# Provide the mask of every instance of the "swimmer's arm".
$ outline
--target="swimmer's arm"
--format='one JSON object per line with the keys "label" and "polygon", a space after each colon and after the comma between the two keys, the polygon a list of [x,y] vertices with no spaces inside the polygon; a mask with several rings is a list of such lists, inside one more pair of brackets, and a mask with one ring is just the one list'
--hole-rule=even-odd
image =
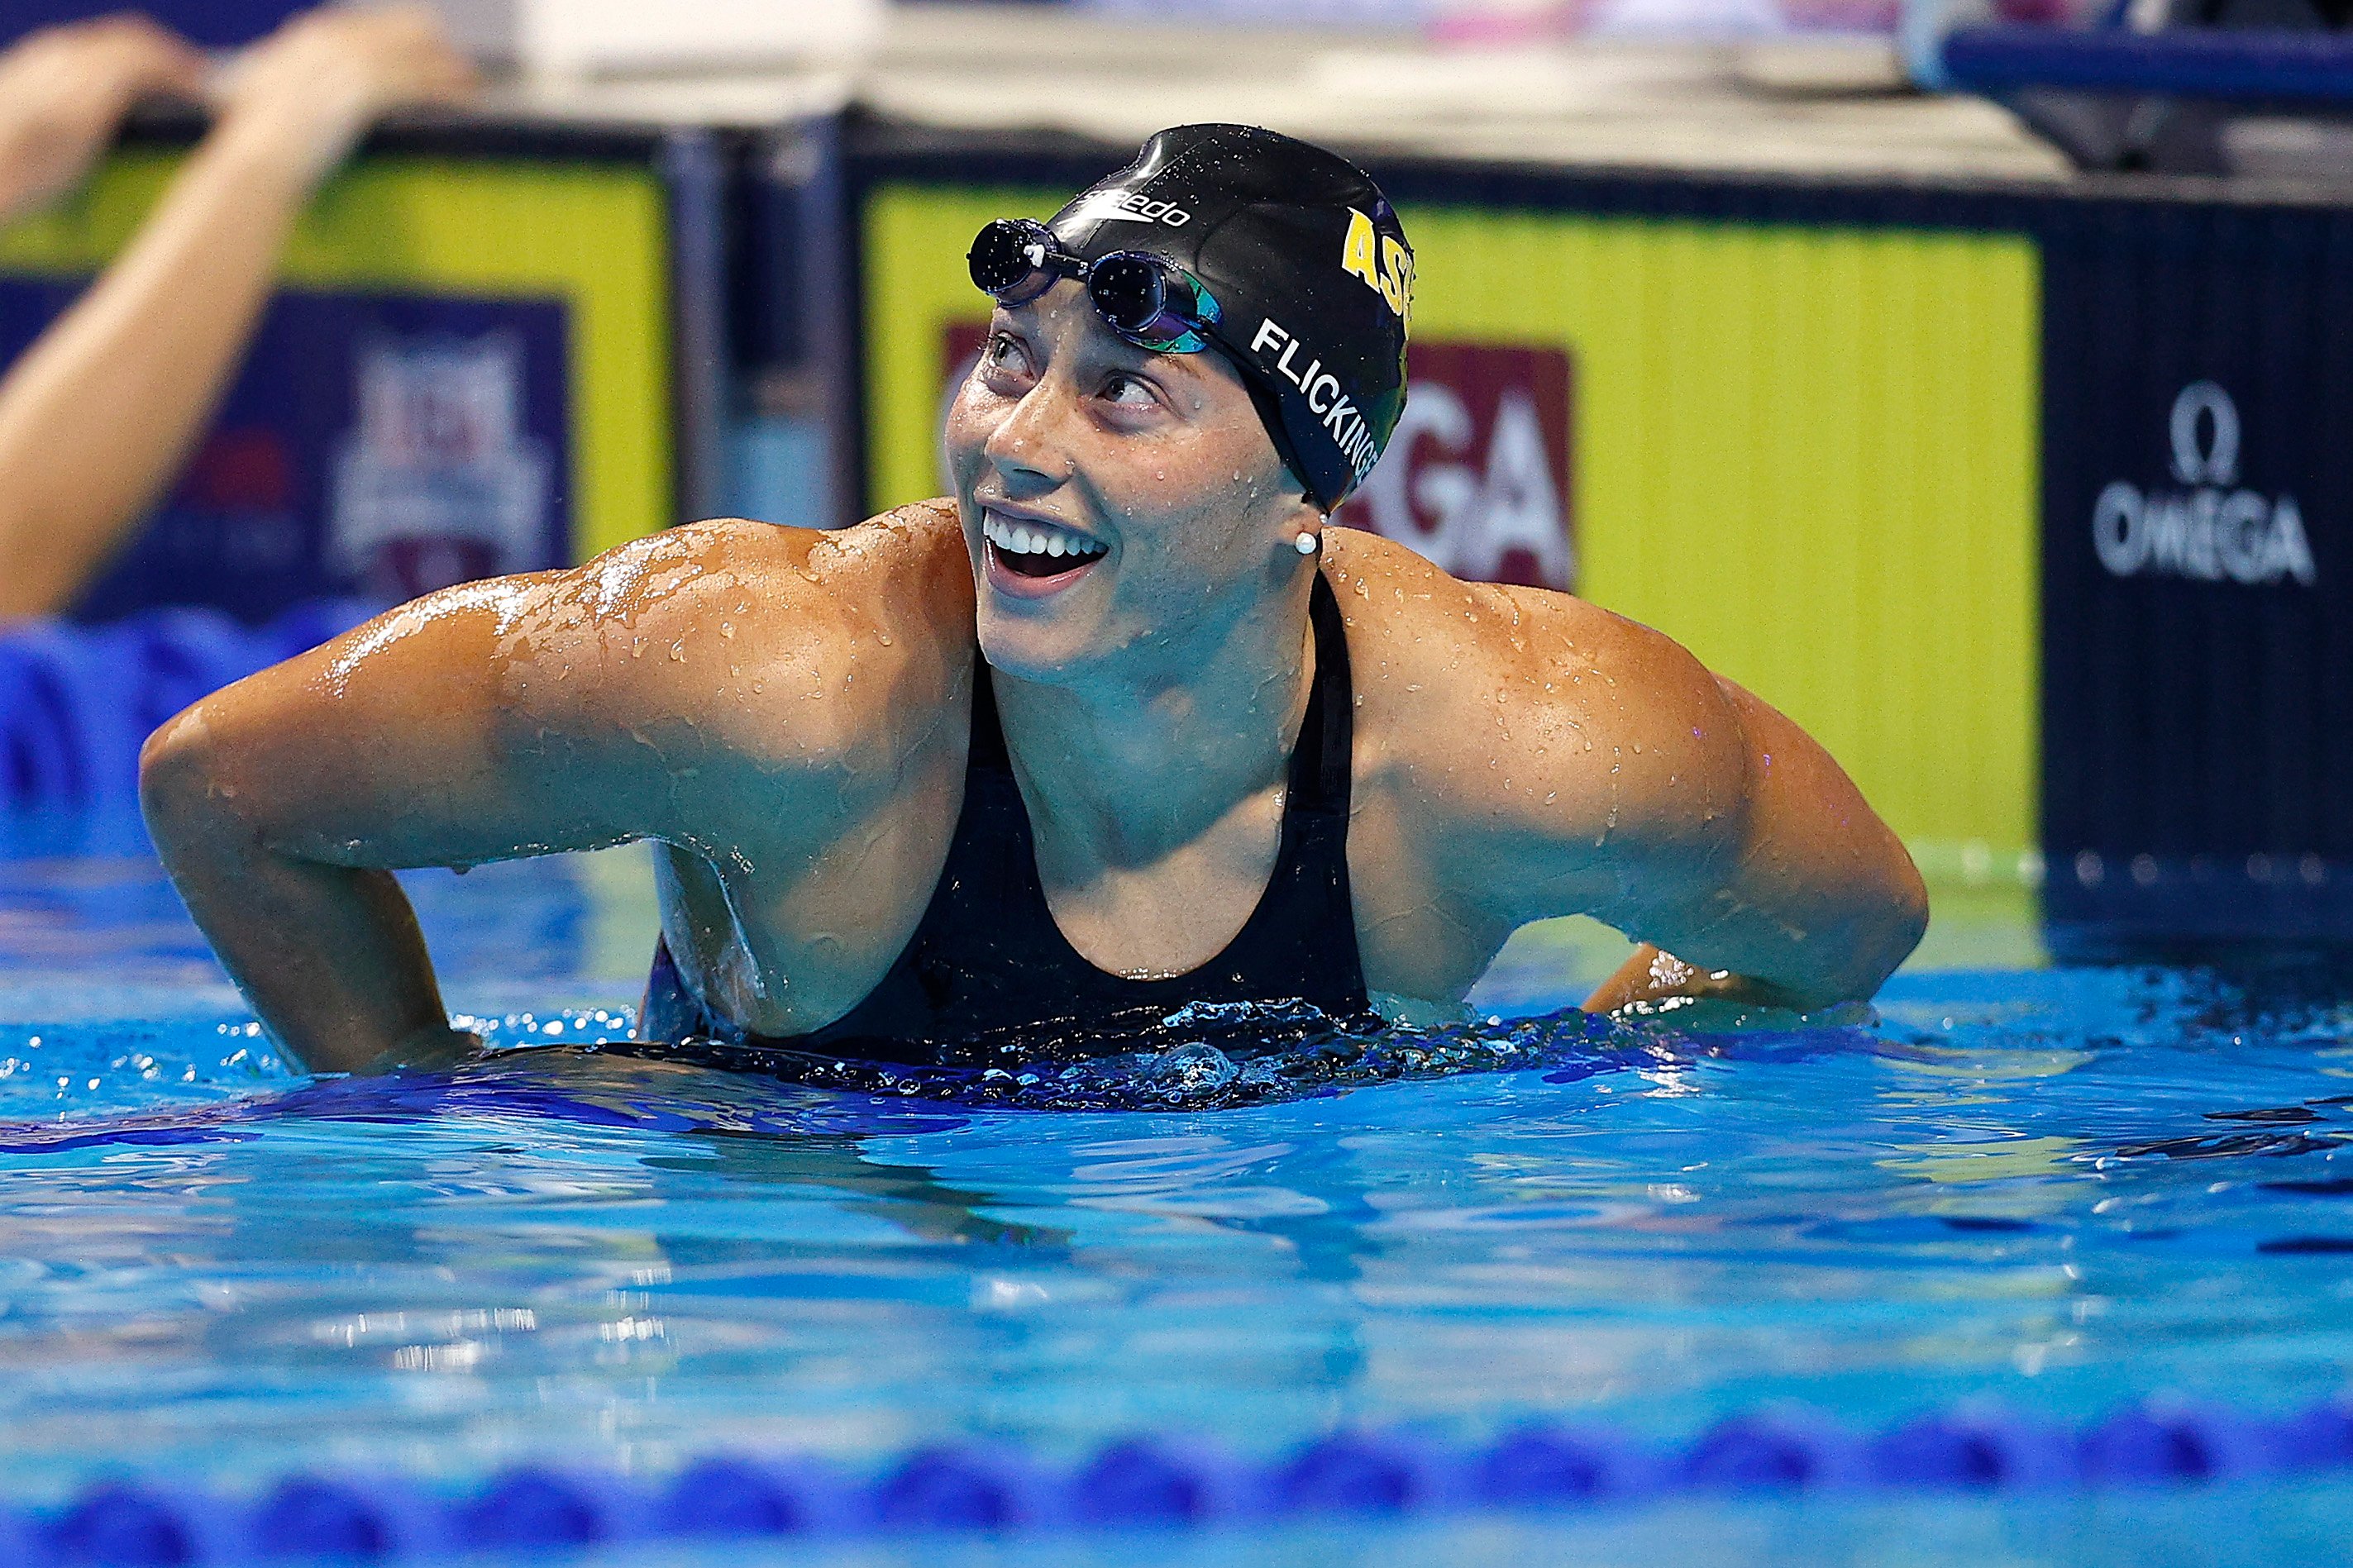
{"label": "swimmer's arm", "polygon": [[1526,648],[1547,657],[1533,686],[1554,685],[1548,703],[1522,699],[1498,731],[1500,756],[1472,790],[1474,850],[1458,859],[1482,879],[1457,891],[1510,925],[1563,913],[1588,913],[1636,938],[1639,952],[1587,1000],[1598,1011],[1645,998],[1708,994],[1807,1009],[1870,996],[1917,942],[1926,921],[1926,892],[1906,852],[1836,763],[1793,722],[1734,683],[1715,678],[1668,637],[1549,595],[1518,626]]}
{"label": "swimmer's arm", "polygon": [[152,837],[190,912],[266,1026],[303,1064],[316,1070],[356,1070],[390,1053],[413,1054],[448,1037],[448,1019],[421,934],[392,868],[474,864],[542,847],[554,850],[621,839],[637,827],[631,785],[590,745],[517,732],[503,668],[513,628],[558,586],[558,574],[470,585],[427,597],[317,649],[245,679],[195,704],[150,738],[142,759],[142,797]]}
{"label": "swimmer's arm", "polygon": [[1828,752],[1788,719],[1733,682],[1715,680],[1736,722],[1742,768],[1741,798],[1724,849],[1696,861],[1697,875],[1656,894],[1629,897],[1628,926],[1649,939],[1584,1004],[1588,1011],[1609,1011],[1635,1001],[1707,995],[1803,1009],[1870,997],[1918,943],[1928,919],[1926,889],[1908,854]]}
{"label": "swimmer's arm", "polygon": [[[142,799],[156,847],[196,922],[271,1033],[311,1068],[348,1071],[448,1040],[447,1016],[429,959],[395,868],[453,867],[652,837],[694,843],[694,832],[735,833],[726,718],[745,706],[731,684],[757,651],[717,625],[748,593],[724,567],[725,531],[680,530],[613,552],[580,569],[469,584],[429,596],[203,700],[156,732],[142,755]],[[829,634],[822,605],[785,605],[776,619],[815,640]],[[766,781],[763,799],[793,809],[795,778],[788,768]],[[823,666],[822,649],[796,647],[794,668]]]}

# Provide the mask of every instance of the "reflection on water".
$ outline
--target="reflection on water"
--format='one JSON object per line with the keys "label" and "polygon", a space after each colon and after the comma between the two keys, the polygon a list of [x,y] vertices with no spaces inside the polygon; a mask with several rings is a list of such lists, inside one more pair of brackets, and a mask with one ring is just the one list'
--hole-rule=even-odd
{"label": "reflection on water", "polygon": [[641,945],[565,862],[419,881],[455,1002],[491,1017],[509,1049],[450,1073],[306,1082],[270,1054],[134,856],[0,866],[0,1434],[19,1495],[47,1495],[121,1458],[237,1479],[299,1467],[391,1466],[459,1477],[518,1456],[647,1469],[729,1445],[872,1454],[950,1433],[1016,1437],[1060,1453],[1134,1427],[1200,1431],[1261,1449],[1343,1423],[1415,1422],[1474,1435],[1537,1414],[1679,1435],[1759,1402],[1799,1398],[1867,1423],[1961,1397],[2079,1417],[2153,1392],[2284,1405],[2334,1389],[2353,1351],[2340,1249],[2353,1247],[2341,994],[2308,974],[2244,985],[2176,971],[1925,972],[1898,979],[1875,1026],[1679,1011],[1640,1029],[1547,1015],[1589,976],[1516,974],[1521,1018],[1302,1047],[1279,1094],[1235,1104],[1184,1037],[1131,1067],[1182,1090],[1044,1112],[1014,1096],[931,1097],[791,1082],[589,1049],[624,1033]]}
{"label": "reflection on water", "polygon": [[[246,1012],[172,891],[134,816],[12,818],[0,816],[0,1021],[146,1020],[198,1011],[244,1021]],[[429,936],[452,1007],[491,1014],[636,1003],[657,929],[649,851],[639,846],[598,853],[491,865],[461,876],[436,869],[402,876]]]}
{"label": "reflection on water", "polygon": [[[2308,1047],[2268,1047],[2171,976],[2055,973],[1994,990],[1967,977],[1905,987],[1879,1029],[1651,1032],[1580,1071],[1477,1072],[1214,1111],[1045,1112],[842,1092],[557,1046],[507,1052],[453,1073],[307,1083],[259,1068],[241,1030],[158,1028],[142,1046],[154,1071],[42,1107],[0,1131],[6,1313],[0,1320],[0,1426],[29,1488],[53,1487],[132,1445],[172,1467],[245,1472],[334,1458],[459,1473],[519,1454],[651,1467],[725,1442],[871,1452],[946,1432],[1016,1435],[1054,1449],[1134,1426],[1190,1428],[1265,1447],[1338,1421],[1431,1421],[1480,1431],[1537,1412],[1678,1433],[1759,1401],[1796,1396],[1868,1420],[1969,1394],[2079,1415],[2156,1389],[2283,1402],[2332,1385],[2352,1345],[2323,1237],[2353,1234],[2331,1162],[2353,1123]],[[121,1037],[53,1028],[39,1051],[70,1081]]]}

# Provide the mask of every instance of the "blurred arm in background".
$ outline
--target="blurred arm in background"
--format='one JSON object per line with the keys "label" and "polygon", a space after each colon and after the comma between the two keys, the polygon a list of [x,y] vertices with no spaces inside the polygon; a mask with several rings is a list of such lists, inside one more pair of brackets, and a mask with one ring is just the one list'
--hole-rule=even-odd
{"label": "blurred arm in background", "polygon": [[166,96],[191,100],[201,99],[206,74],[205,57],[171,32],[138,16],[120,16],[36,32],[0,57],[0,224],[12,223],[59,199],[78,184],[112,138],[126,111],[142,98]]}
{"label": "blurred arm in background", "polygon": [[[69,605],[156,502],[183,462],[235,369],[272,289],[282,247],[308,198],[379,116],[400,106],[457,100],[471,89],[473,75],[424,7],[320,11],[295,19],[230,62],[212,91],[218,120],[127,248],[0,381],[0,619],[50,613]],[[0,58],[0,214],[11,216],[72,186],[108,141],[127,103],[147,90],[188,91],[202,64],[187,47],[148,24],[114,20],[37,35]]]}

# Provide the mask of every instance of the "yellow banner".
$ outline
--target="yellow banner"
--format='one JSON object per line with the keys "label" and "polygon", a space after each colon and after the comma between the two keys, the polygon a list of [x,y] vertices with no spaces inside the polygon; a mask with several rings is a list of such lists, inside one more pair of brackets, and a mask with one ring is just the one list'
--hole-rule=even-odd
{"label": "yellow banner", "polygon": [[[1754,225],[1408,205],[1402,216],[1417,247],[1416,340],[1561,348],[1576,366],[1567,444],[1577,591],[1679,638],[1714,668],[1782,708],[1827,744],[1904,837],[1951,847],[1958,864],[2005,880],[2034,840],[2040,266],[2025,236]],[[939,492],[940,346],[949,327],[985,317],[962,259],[977,227],[992,216],[1050,214],[1062,198],[1046,191],[889,185],[871,195],[864,216],[870,500],[884,506]]]}

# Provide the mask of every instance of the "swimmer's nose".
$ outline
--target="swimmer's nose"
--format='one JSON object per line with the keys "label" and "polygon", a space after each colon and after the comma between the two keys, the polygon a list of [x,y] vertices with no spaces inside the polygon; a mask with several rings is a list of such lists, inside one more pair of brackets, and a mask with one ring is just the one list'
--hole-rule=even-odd
{"label": "swimmer's nose", "polygon": [[1040,376],[991,433],[983,448],[988,461],[1005,479],[1012,495],[1035,495],[1057,488],[1071,478],[1071,468],[1059,434],[1072,412],[1056,376]]}

